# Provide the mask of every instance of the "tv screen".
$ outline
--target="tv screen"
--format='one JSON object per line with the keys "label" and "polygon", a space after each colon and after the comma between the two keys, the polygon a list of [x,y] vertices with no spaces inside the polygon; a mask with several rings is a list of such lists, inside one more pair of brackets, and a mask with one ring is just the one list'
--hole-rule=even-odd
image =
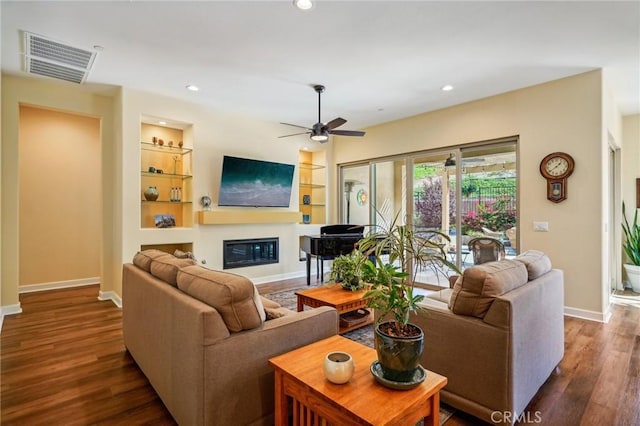
{"label": "tv screen", "polygon": [[219,201],[220,206],[282,207],[289,207],[291,194],[294,170],[294,165],[227,156],[224,156],[223,161]]}

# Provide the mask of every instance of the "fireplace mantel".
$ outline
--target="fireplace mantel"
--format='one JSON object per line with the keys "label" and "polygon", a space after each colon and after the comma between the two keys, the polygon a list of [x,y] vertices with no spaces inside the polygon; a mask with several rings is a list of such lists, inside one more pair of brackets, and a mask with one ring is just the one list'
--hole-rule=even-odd
{"label": "fireplace mantel", "polygon": [[287,210],[283,211],[265,210],[258,208],[254,209],[238,209],[203,211],[198,211],[198,223],[202,225],[216,225],[239,224],[287,223],[297,223],[301,222],[301,213],[297,211],[291,211]]}

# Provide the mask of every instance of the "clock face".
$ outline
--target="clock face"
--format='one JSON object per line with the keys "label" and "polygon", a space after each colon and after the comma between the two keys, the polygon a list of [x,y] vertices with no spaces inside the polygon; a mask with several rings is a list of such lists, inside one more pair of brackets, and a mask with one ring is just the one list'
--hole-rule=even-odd
{"label": "clock face", "polygon": [[567,172],[569,168],[569,164],[566,158],[560,157],[553,157],[548,160],[544,166],[545,169],[548,174],[555,177],[563,175]]}
{"label": "clock face", "polygon": [[560,152],[556,152],[546,156],[540,163],[540,172],[546,179],[551,180],[565,179],[573,173],[574,165],[574,159],[568,154]]}

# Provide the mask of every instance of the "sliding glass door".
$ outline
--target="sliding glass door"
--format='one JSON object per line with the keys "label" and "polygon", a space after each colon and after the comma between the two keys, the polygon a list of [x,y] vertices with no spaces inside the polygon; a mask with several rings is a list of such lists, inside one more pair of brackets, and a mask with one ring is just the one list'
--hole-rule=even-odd
{"label": "sliding glass door", "polygon": [[[342,192],[341,216],[344,223],[363,224],[382,226],[392,223],[396,216],[398,223],[412,226],[414,231],[428,238],[435,238],[444,245],[449,260],[458,266],[461,270],[474,264],[473,254],[468,245],[469,241],[479,237],[492,239],[503,248],[507,258],[518,253],[516,138],[504,141],[408,155],[381,161],[371,161],[364,164],[341,167],[341,184]],[[448,277],[453,272],[444,266],[433,266],[424,270],[416,270],[416,283],[429,286],[448,287]],[[449,235],[449,240],[436,234]]]}

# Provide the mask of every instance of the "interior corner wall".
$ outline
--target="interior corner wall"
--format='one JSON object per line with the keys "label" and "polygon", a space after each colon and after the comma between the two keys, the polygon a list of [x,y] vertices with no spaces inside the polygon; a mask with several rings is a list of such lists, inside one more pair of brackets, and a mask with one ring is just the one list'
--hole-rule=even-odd
{"label": "interior corner wall", "polygon": [[[601,257],[602,191],[602,72],[597,70],[484,99],[367,128],[364,140],[353,141],[348,138],[335,138],[334,159],[338,164],[417,151],[453,146],[517,135],[519,139],[520,231],[521,246],[523,250],[533,249],[542,250],[550,256],[554,268],[563,269],[565,278],[565,306],[575,314],[603,320],[601,287],[602,261]],[[546,199],[546,182],[539,172],[541,158],[554,151],[565,151],[576,161],[575,171],[568,181],[568,199],[561,203],[552,203]],[[533,232],[533,221],[548,221],[550,232]]]}
{"label": "interior corner wall", "polygon": [[101,160],[100,123],[98,118],[20,105],[19,120],[19,224],[19,287],[81,280],[88,282],[100,276],[100,252],[102,240],[95,237],[100,235],[102,226],[101,197]]}
{"label": "interior corner wall", "polygon": [[[111,97],[92,94],[67,83],[60,83],[36,79],[16,77],[4,74],[2,78],[2,189],[1,193],[2,201],[2,302],[3,306],[15,305],[19,304],[18,293],[19,274],[18,270],[19,260],[18,231],[19,227],[18,212],[19,207],[18,169],[19,159],[18,148],[19,106],[23,104],[37,106],[48,109],[65,111],[83,115],[89,115],[101,118],[101,142],[104,149],[113,149],[114,141],[113,101]],[[114,226],[113,217],[103,217],[105,228]],[[101,270],[101,289],[109,288],[112,284],[104,281]],[[109,170],[113,165],[102,163],[103,170]],[[101,256],[112,247],[103,246]],[[112,201],[104,199],[103,205]],[[102,234],[95,237],[102,240]]]}

